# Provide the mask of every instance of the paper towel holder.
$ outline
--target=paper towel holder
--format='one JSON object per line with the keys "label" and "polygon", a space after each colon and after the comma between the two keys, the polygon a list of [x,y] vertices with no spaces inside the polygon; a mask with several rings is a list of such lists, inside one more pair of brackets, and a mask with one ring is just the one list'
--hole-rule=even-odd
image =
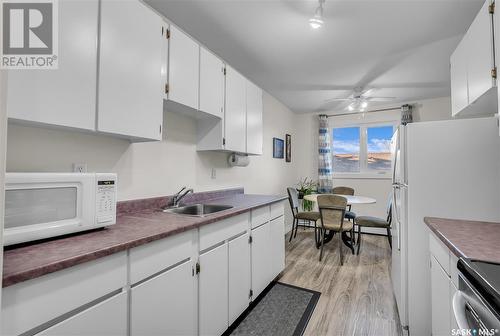
{"label": "paper towel holder", "polygon": [[244,167],[248,166],[250,162],[248,154],[232,153],[228,156],[228,160],[229,166],[234,167]]}

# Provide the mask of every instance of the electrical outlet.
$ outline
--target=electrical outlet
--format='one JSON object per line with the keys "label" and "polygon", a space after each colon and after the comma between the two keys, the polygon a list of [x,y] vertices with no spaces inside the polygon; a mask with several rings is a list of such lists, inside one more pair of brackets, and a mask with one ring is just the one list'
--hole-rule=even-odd
{"label": "electrical outlet", "polygon": [[87,164],[85,163],[74,163],[73,166],[73,172],[78,173],[86,173],[87,171]]}
{"label": "electrical outlet", "polygon": [[214,168],[212,168],[211,173],[211,179],[216,179],[216,169]]}

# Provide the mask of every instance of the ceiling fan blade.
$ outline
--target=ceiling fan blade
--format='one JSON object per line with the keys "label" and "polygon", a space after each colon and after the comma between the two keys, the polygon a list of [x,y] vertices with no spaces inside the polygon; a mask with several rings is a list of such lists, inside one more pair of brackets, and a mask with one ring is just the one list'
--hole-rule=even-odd
{"label": "ceiling fan blade", "polygon": [[332,99],[328,99],[324,100],[325,103],[329,102],[340,101],[348,101],[352,99],[350,98],[330,98]]}
{"label": "ceiling fan blade", "polygon": [[391,101],[396,99],[396,97],[367,97],[365,98],[367,101],[378,102],[382,102]]}

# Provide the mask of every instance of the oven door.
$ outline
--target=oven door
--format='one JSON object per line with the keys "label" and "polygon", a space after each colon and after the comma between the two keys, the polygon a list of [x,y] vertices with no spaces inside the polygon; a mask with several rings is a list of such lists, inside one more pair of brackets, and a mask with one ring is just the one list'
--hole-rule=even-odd
{"label": "oven door", "polygon": [[52,237],[82,230],[83,227],[93,225],[94,219],[95,190],[93,182],[95,178],[93,174],[47,173],[7,173],[6,178],[5,203],[5,245],[9,245]]}
{"label": "oven door", "polygon": [[482,335],[491,335],[495,334],[495,330],[500,330],[500,322],[487,304],[473,287],[468,280],[461,275],[459,275],[459,289],[455,294],[452,301],[454,315],[462,335],[466,334],[474,335],[473,331],[476,330],[476,336],[480,330]]}

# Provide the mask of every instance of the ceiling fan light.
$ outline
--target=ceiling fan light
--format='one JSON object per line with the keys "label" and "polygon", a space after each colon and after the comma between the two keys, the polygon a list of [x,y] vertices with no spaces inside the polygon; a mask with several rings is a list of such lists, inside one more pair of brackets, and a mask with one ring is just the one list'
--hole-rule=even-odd
{"label": "ceiling fan light", "polygon": [[366,109],[368,105],[369,104],[365,101],[364,101],[361,103],[361,107],[362,109]]}
{"label": "ceiling fan light", "polygon": [[323,26],[324,22],[321,16],[317,15],[316,14],[313,18],[309,19],[309,23],[311,27],[311,28],[316,29],[320,28]]}
{"label": "ceiling fan light", "polygon": [[354,109],[353,105],[351,103],[348,107],[349,112],[350,111],[353,111]]}

